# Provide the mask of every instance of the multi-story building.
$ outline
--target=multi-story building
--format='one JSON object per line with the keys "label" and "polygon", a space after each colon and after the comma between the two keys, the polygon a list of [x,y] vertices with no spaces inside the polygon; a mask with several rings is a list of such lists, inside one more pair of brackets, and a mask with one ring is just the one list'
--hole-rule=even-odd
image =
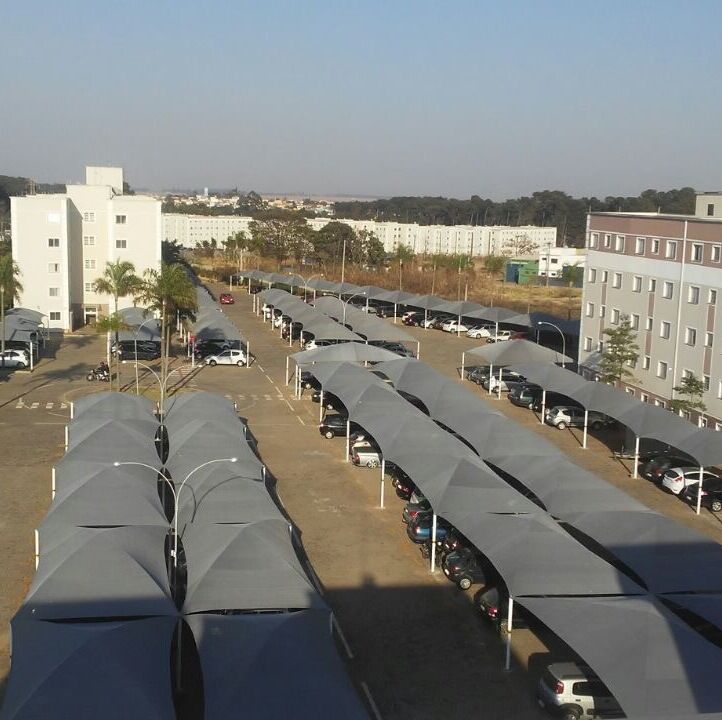
{"label": "multi-story building", "polygon": [[604,329],[617,327],[624,316],[628,316],[640,349],[633,380],[626,382],[626,390],[642,400],[665,407],[675,396],[674,388],[690,373],[703,381],[706,389],[703,400],[708,410],[689,419],[722,430],[722,321],[717,318],[722,288],[722,194],[705,194],[698,197],[696,214],[688,216],[645,213],[590,213],[587,223],[588,252],[582,303],[579,360],[580,369],[588,378],[595,375],[605,340]]}
{"label": "multi-story building", "polygon": [[564,267],[578,267],[583,268],[586,263],[586,249],[579,248],[559,247],[551,246],[541,251],[538,257],[538,275],[553,278],[557,278],[562,277]]}
{"label": "multi-story building", "polygon": [[[162,223],[160,201],[143,195],[123,195],[123,172],[121,168],[87,167],[85,184],[68,185],[64,194],[35,195],[11,198],[12,252],[22,274],[21,306],[40,311],[48,317],[50,327],[72,330],[109,312],[110,297],[94,293],[94,281],[102,275],[107,262],[113,262],[118,259],[132,262],[140,275],[148,268],[159,268],[161,260]],[[120,308],[132,304],[132,298],[124,298],[119,301]]]}
{"label": "multi-story building", "polygon": [[229,215],[204,215],[169,213],[163,213],[163,239],[167,241],[174,241],[187,248],[193,248],[206,241],[216,240],[219,247],[229,237],[238,232],[250,233],[249,226],[253,218],[245,216]]}

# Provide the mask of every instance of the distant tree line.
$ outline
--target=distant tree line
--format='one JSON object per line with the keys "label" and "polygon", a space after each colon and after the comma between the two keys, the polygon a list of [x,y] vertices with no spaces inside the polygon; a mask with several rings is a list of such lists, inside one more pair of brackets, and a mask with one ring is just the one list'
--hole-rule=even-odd
{"label": "distant tree line", "polygon": [[473,225],[524,225],[557,226],[559,240],[578,247],[583,244],[586,225],[586,216],[589,211],[657,212],[687,214],[695,212],[695,189],[688,187],[668,191],[646,190],[636,197],[608,197],[601,199],[594,197],[575,198],[562,191],[538,191],[529,196],[497,202],[474,195],[468,200],[439,197],[395,197],[370,201],[341,201],[334,204],[336,218],[417,223],[423,225],[439,224],[444,225],[468,224]]}

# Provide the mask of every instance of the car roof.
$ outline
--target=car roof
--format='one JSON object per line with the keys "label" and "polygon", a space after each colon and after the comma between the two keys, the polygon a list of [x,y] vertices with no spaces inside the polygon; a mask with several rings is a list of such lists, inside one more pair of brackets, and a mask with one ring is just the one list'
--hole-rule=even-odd
{"label": "car roof", "polygon": [[560,679],[564,678],[573,679],[577,678],[582,679],[597,679],[596,675],[589,667],[572,662],[564,662],[560,663],[554,663],[548,666],[548,671]]}

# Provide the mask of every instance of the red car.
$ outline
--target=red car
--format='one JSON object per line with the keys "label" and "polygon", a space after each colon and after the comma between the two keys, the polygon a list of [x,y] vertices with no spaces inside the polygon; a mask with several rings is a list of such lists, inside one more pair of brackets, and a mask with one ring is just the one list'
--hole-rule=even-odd
{"label": "red car", "polygon": [[219,298],[220,304],[223,304],[227,305],[234,304],[235,300],[231,293],[221,293]]}

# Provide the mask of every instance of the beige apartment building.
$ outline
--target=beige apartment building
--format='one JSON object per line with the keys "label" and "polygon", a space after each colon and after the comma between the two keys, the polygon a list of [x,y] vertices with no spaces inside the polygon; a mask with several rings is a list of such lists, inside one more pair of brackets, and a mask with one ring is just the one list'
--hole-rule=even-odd
{"label": "beige apartment building", "polygon": [[[51,328],[72,330],[109,312],[112,301],[108,296],[96,294],[93,288],[94,281],[103,274],[106,263],[117,259],[131,261],[140,275],[147,269],[160,267],[162,241],[161,203],[152,197],[139,195],[123,195],[123,172],[121,168],[87,167],[85,184],[68,185],[64,194],[35,195],[11,198],[11,223],[13,258],[19,265],[23,287],[19,305],[45,313]],[[132,298],[122,298],[119,303],[120,308],[133,304]]]}
{"label": "beige apartment building", "polygon": [[633,370],[635,379],[627,383],[626,391],[643,401],[666,407],[675,394],[673,390],[686,375],[692,374],[704,381],[706,412],[689,417],[694,423],[722,430],[722,318],[718,318],[722,287],[722,193],[705,193],[698,196],[695,215],[686,216],[645,213],[590,213],[587,222],[587,258],[582,306],[579,354],[580,371],[587,377],[594,377],[605,340],[604,329],[615,327],[626,314],[629,318],[640,349],[638,362]]}

